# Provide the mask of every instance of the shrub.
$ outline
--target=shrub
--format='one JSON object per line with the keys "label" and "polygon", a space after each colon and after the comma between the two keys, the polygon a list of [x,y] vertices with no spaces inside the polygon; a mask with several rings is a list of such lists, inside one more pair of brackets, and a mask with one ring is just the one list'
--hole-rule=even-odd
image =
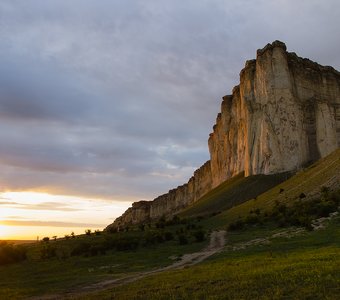
{"label": "shrub", "polygon": [[199,222],[205,218],[202,216],[198,216],[197,215],[196,220]]}
{"label": "shrub", "polygon": [[91,235],[91,229],[86,229],[85,232],[86,235]]}
{"label": "shrub", "polygon": [[196,224],[189,223],[186,225],[186,229],[188,230],[195,229],[196,228]]}
{"label": "shrub", "polygon": [[97,245],[91,245],[89,249],[89,252],[91,256],[104,255],[106,254],[106,250],[104,245],[100,245],[101,244]]}
{"label": "shrub", "polygon": [[164,234],[164,239],[167,241],[173,240],[174,238],[173,234],[171,233],[173,232],[166,231]]}
{"label": "shrub", "polygon": [[188,244],[188,240],[186,236],[184,234],[180,234],[178,237],[179,244],[182,245]]}
{"label": "shrub", "polygon": [[201,229],[196,231],[193,234],[194,237],[196,242],[201,242],[205,240],[205,232]]}
{"label": "shrub", "polygon": [[249,214],[246,218],[244,222],[247,224],[253,225],[256,224],[261,224],[262,222],[261,218],[257,215],[255,214]]}
{"label": "shrub", "polygon": [[153,232],[147,232],[146,236],[145,234],[145,239],[144,243],[146,246],[149,245],[153,245],[157,243],[157,240]]}
{"label": "shrub", "polygon": [[26,247],[13,245],[6,242],[0,242],[0,265],[10,264],[19,262],[27,259],[27,254],[26,256],[27,251]]}
{"label": "shrub", "polygon": [[70,248],[66,246],[62,247],[59,246],[56,250],[56,257],[60,260],[64,260],[70,257]]}
{"label": "shrub", "polygon": [[245,225],[245,222],[241,219],[239,219],[234,222],[230,223],[228,227],[228,230],[233,231],[243,229]]}
{"label": "shrub", "polygon": [[300,199],[306,198],[306,195],[302,192],[299,196]]}
{"label": "shrub", "polygon": [[49,259],[55,257],[56,257],[56,249],[55,247],[48,244],[45,244],[40,250],[40,255],[41,259]]}
{"label": "shrub", "polygon": [[107,229],[106,231],[111,234],[119,232],[117,231],[119,230],[115,227],[112,226],[108,228]]}
{"label": "shrub", "polygon": [[137,248],[139,244],[139,240],[135,238],[127,237],[122,238],[118,239],[116,244],[116,248],[118,251],[133,250],[137,249]]}
{"label": "shrub", "polygon": [[88,253],[91,246],[92,245],[88,242],[82,242],[78,244],[77,244],[73,250],[71,252],[71,256],[77,256],[82,255]]}
{"label": "shrub", "polygon": [[165,222],[160,220],[158,222],[157,221],[155,225],[157,229],[163,229],[165,226]]}

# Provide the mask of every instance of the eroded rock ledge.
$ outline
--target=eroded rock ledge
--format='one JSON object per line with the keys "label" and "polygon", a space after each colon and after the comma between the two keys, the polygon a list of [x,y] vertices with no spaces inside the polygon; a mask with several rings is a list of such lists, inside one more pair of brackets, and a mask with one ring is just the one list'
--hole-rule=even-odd
{"label": "eroded rock ledge", "polygon": [[196,201],[213,188],[244,170],[245,176],[260,174],[271,174],[295,170],[310,162],[314,161],[329,154],[340,146],[340,73],[331,67],[321,65],[286,51],[286,45],[278,40],[258,50],[256,60],[248,60],[240,74],[240,84],[234,88],[231,95],[223,97],[221,109],[208,141],[210,155],[210,159],[196,171],[189,182],[158,197],[152,201],[143,201],[137,202],[112,224],[107,227],[119,227],[175,214]]}

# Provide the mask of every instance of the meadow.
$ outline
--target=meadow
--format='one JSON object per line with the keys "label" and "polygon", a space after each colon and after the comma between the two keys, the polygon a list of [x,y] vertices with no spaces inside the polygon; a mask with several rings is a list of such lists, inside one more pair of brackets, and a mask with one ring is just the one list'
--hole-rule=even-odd
{"label": "meadow", "polygon": [[[133,283],[117,287],[113,289],[74,298],[75,299],[339,299],[340,286],[340,222],[337,217],[323,230],[312,232],[304,232],[294,237],[283,237],[271,238],[268,243],[253,245],[234,251],[230,247],[199,265],[184,269],[166,272],[145,278]],[[253,239],[273,235],[278,229],[254,228],[250,232],[246,230],[231,233],[227,235],[229,246],[238,245],[243,241],[248,241],[251,235]]]}
{"label": "meadow", "polygon": [[[330,213],[338,210],[340,191],[332,192],[324,185],[335,179],[335,187],[339,185],[340,163],[339,150],[327,157],[282,182],[283,174],[277,176],[244,178],[239,176],[219,186],[181,214],[169,220],[162,218],[153,222],[126,227],[123,232],[96,232],[54,240],[50,239],[30,244],[11,246],[4,244],[0,246],[0,299],[50,299],[338,299],[340,292],[340,215],[332,214],[333,218],[327,219]],[[198,265],[150,274],[179,260],[185,254],[199,251],[208,245],[210,232],[227,229],[225,248]],[[119,279],[121,283],[101,287],[93,291],[94,284]],[[322,226],[315,230],[313,220],[323,218]],[[5,261],[12,249],[13,260]],[[130,283],[126,277],[139,279]]]}

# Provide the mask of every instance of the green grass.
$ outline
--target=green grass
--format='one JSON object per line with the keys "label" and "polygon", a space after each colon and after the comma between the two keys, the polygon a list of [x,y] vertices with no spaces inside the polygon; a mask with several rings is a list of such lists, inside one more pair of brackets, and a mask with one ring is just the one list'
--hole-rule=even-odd
{"label": "green grass", "polygon": [[[139,248],[135,251],[111,251],[107,255],[86,257],[82,256],[70,257],[64,260],[60,260],[56,258],[44,260],[38,259],[38,253],[43,244],[32,244],[29,253],[30,259],[22,263],[4,266],[0,266],[0,299],[20,299],[40,295],[58,293],[73,289],[78,286],[82,286],[105,280],[123,277],[136,272],[146,271],[169,265],[174,261],[169,256],[179,256],[183,254],[197,251],[205,246],[207,242],[196,243],[185,245],[178,245],[178,241],[172,241],[152,246]],[[101,240],[102,236],[81,237],[59,243],[59,247],[64,247],[77,244],[84,239],[93,239],[93,244]],[[58,242],[50,241],[49,244],[58,244]]]}
{"label": "green grass", "polygon": [[[104,291],[82,296],[76,299],[339,299],[340,289],[340,228],[339,219],[336,220],[327,229],[315,232],[309,232],[293,238],[280,238],[272,239],[270,245],[253,246],[240,251],[225,251],[215,256],[204,263],[187,269],[172,271],[144,278],[136,282]],[[229,243],[239,242],[250,238],[250,231],[241,231],[233,235],[240,235],[233,242],[231,237]],[[253,232],[254,236],[265,235],[271,232],[266,227],[261,234],[261,228],[254,228]]]}
{"label": "green grass", "polygon": [[[298,199],[300,194],[303,193],[307,195],[307,198],[320,195],[321,186],[330,182],[334,182],[334,186],[340,187],[340,148],[328,156],[317,162],[283,182],[260,195],[256,199],[252,199],[239,205],[233,207],[209,219],[203,220],[202,225],[207,227],[218,228],[224,228],[231,223],[242,217],[246,217],[250,211],[258,208],[262,211],[267,211],[272,209],[277,201],[288,205]],[[280,194],[280,189],[285,190]]]}
{"label": "green grass", "polygon": [[[169,299],[335,299],[340,292],[340,225],[338,217],[327,229],[292,238],[274,238],[269,245],[252,246],[237,252],[227,251],[216,255],[204,263],[187,269],[166,272],[148,277],[128,285],[86,296],[80,299]],[[87,257],[79,256],[62,259],[55,258],[44,260],[39,259],[39,253],[43,243],[29,245],[29,259],[22,263],[4,266],[0,266],[0,299],[19,299],[74,290],[81,286],[85,286],[104,280],[119,278],[172,264],[170,257],[197,251],[205,247],[208,241],[180,246],[177,241],[170,241],[152,246],[140,247],[134,251],[110,251],[107,255]],[[246,217],[250,211],[259,208],[263,211],[272,209],[276,201],[288,204],[293,203],[303,191],[308,197],[316,196],[322,185],[333,180],[339,187],[340,161],[340,149],[284,182],[281,174],[274,176],[255,176],[244,178],[240,175],[214,189],[182,214],[181,217],[191,218],[190,222],[209,230],[224,228],[240,217]],[[278,230],[272,223],[228,233],[228,246],[257,238],[268,237]],[[102,243],[105,235],[84,236],[62,241],[49,241],[50,246],[56,244],[60,248],[70,249],[83,241],[89,240],[93,245]],[[142,234],[131,227],[129,232],[121,233],[127,237]],[[163,229],[174,231],[189,224],[185,223]],[[201,220],[194,217],[202,214],[206,216]],[[270,190],[278,181],[282,182]]]}

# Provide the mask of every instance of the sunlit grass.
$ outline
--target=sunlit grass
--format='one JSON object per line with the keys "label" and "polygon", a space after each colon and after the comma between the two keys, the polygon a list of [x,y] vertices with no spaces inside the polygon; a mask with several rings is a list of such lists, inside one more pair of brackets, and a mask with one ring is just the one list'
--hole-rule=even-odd
{"label": "sunlit grass", "polygon": [[[340,236],[339,219],[328,228],[322,231],[309,233],[293,238],[279,238],[272,240],[270,244],[259,246],[252,246],[244,250],[234,251],[226,251],[215,256],[205,263],[186,269],[173,271],[150,276],[136,282],[105,291],[82,296],[75,299],[337,299],[340,291],[339,283],[340,279]],[[249,240],[251,234],[255,235],[262,235],[259,228],[252,232],[242,231],[236,241],[243,240]],[[270,232],[265,229],[264,236]]]}

